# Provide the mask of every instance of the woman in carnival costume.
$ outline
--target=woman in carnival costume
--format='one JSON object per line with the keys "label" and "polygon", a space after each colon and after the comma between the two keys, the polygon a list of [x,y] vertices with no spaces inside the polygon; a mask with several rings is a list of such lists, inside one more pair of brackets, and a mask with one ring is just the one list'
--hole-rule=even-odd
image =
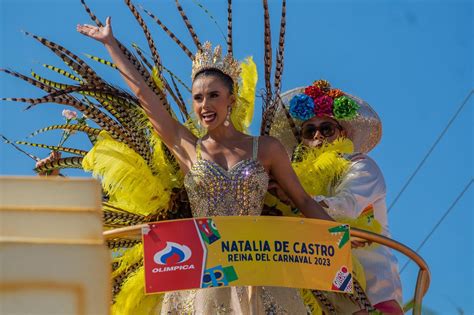
{"label": "woman in carnival costume", "polygon": [[[310,86],[293,89],[281,95],[282,106],[275,119],[270,134],[281,140],[292,157],[293,167],[306,191],[318,201],[335,220],[347,223],[353,226],[390,237],[388,226],[386,202],[386,188],[383,176],[375,161],[366,155],[379,143],[382,133],[381,121],[373,109],[364,101],[334,88],[325,80],[317,80]],[[385,246],[368,245],[353,249],[353,253],[364,267],[366,283],[366,292],[375,309],[386,314],[403,314],[401,306],[402,294],[397,261],[392,252]],[[274,197],[268,195],[265,207],[272,211],[282,210],[290,214],[289,207],[276,201]],[[270,189],[283,200],[288,199],[279,189],[278,184],[271,184]],[[341,307],[342,303],[334,303],[336,308]],[[330,294],[326,296],[330,299],[335,297]],[[362,314],[367,312],[362,310],[356,314]]]}
{"label": "woman in carnival costume", "polygon": [[[176,159],[184,176],[184,184],[190,200],[193,215],[198,217],[222,215],[260,215],[270,173],[306,217],[331,220],[319,204],[306,194],[292,169],[284,148],[278,141],[271,137],[252,137],[237,130],[231,120],[231,113],[238,108],[236,87],[241,73],[241,65],[229,54],[223,57],[219,46],[213,50],[209,42],[197,45],[199,50],[193,58],[192,73],[192,96],[194,113],[198,122],[206,131],[205,136],[199,137],[172,117],[166,109],[166,104],[161,94],[154,91],[124,53],[112,33],[110,16],[104,26],[78,25],[77,31],[104,44],[126,83],[137,97],[158,136]],[[239,314],[271,312],[304,314],[305,307],[298,290],[286,288],[240,287],[226,287],[177,292],[165,294],[160,313],[195,313],[199,314],[230,313]],[[157,74],[156,81],[160,82],[161,78]]]}

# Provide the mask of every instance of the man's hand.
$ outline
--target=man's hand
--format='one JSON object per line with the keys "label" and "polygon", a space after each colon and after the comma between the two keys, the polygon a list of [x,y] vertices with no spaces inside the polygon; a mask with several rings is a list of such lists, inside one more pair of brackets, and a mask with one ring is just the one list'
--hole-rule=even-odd
{"label": "man's hand", "polygon": [[371,241],[361,240],[351,240],[351,245],[352,249],[362,248],[368,246],[369,246],[373,243]]}
{"label": "man's hand", "polygon": [[[35,167],[38,168],[50,162],[56,161],[57,160],[61,158],[61,153],[57,151],[52,151],[48,157],[40,160],[41,161],[36,162],[36,163]],[[55,169],[51,171],[41,172],[38,173],[39,176],[55,176],[59,175],[60,171],[59,169]]]}

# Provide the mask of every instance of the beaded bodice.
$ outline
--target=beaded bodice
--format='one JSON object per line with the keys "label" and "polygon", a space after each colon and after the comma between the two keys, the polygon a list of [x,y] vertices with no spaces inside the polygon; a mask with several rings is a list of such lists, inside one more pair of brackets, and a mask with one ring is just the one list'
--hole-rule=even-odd
{"label": "beaded bodice", "polygon": [[201,157],[201,139],[199,139],[196,146],[197,160],[185,177],[184,183],[190,200],[193,216],[197,217],[208,216],[255,215],[260,215],[263,206],[263,202],[267,189],[269,177],[264,168],[257,159],[258,147],[258,136],[253,139],[253,154],[252,158],[240,161],[227,171],[214,161],[203,159]]}

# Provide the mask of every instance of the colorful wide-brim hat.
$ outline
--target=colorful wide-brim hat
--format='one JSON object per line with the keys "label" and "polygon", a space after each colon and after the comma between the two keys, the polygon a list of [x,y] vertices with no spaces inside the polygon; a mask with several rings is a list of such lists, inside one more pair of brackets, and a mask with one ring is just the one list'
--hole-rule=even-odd
{"label": "colorful wide-brim hat", "polygon": [[[380,141],[382,134],[382,124],[377,114],[369,104],[359,98],[336,89],[332,89],[327,81],[319,80],[314,82],[312,86],[296,88],[280,94],[280,105],[276,113],[269,133],[281,141],[290,155],[299,141],[295,135],[300,128],[303,122],[315,116],[327,116],[337,120],[347,133],[347,137],[353,142],[355,152],[367,153],[373,149]],[[287,119],[289,115],[292,119]]]}

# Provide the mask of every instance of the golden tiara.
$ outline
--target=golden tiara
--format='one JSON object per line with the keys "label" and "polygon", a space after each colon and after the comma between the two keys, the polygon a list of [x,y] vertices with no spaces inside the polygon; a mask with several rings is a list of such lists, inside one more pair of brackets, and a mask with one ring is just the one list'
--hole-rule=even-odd
{"label": "golden tiara", "polygon": [[234,83],[237,83],[241,70],[239,62],[233,58],[231,54],[227,54],[223,59],[222,56],[222,50],[221,46],[217,45],[213,50],[210,42],[206,41],[202,47],[195,55],[192,65],[192,81],[199,72],[210,69],[216,69],[231,77]]}

